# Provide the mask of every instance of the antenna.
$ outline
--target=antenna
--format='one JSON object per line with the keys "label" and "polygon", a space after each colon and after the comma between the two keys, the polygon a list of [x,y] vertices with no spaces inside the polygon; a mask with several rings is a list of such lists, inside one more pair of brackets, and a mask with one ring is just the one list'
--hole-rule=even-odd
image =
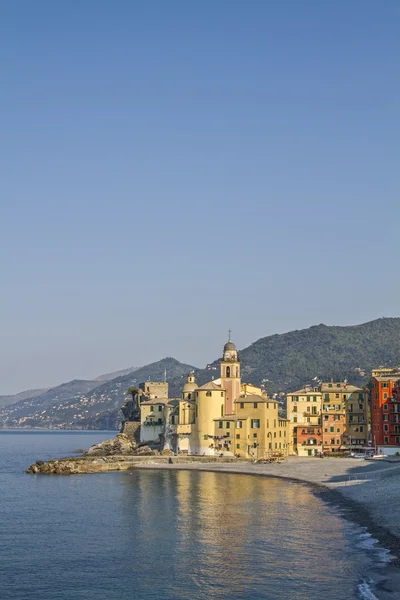
{"label": "antenna", "polygon": [[229,337],[228,341],[231,341],[231,329],[229,329],[228,332]]}

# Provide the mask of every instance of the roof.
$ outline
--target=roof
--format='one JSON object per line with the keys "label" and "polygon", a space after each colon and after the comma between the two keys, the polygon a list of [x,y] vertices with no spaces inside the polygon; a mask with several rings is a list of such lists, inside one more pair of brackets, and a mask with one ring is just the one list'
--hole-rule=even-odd
{"label": "roof", "polygon": [[308,389],[306,388],[302,388],[302,389],[292,392],[287,393],[287,396],[296,395],[316,395],[321,394],[321,391],[317,391]]}
{"label": "roof", "polygon": [[222,389],[220,385],[216,384],[212,381],[209,382],[199,387],[198,390],[217,390],[221,391]]}
{"label": "roof", "polygon": [[147,406],[156,405],[167,405],[174,406],[178,403],[179,399],[175,398],[154,398],[156,399],[152,399],[145,401],[140,402],[141,407],[143,405]]}
{"label": "roof", "polygon": [[[366,391],[361,388],[355,386],[344,382],[327,382],[321,384],[321,390],[325,392],[345,391],[348,392],[361,391],[359,392]],[[400,373],[399,376],[400,378]]]}
{"label": "roof", "polygon": [[224,348],[224,352],[227,351],[236,351],[236,345],[230,340],[225,344]]}
{"label": "roof", "polygon": [[383,382],[392,381],[396,381],[400,380],[400,372],[396,373],[393,373],[389,375],[385,376],[376,376],[372,378],[375,379],[378,381],[385,381]]}
{"label": "roof", "polygon": [[[213,420],[216,421],[233,421],[240,420],[237,415],[224,415]],[[242,418],[241,420],[243,420]]]}
{"label": "roof", "polygon": [[235,401],[235,403],[263,403],[274,402],[274,400],[263,397],[258,395],[252,394],[244,396],[240,396],[238,400]]}

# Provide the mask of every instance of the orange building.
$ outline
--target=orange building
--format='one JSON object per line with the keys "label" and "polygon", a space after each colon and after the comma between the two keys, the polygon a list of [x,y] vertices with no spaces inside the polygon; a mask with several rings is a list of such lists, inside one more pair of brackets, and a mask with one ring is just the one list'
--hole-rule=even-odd
{"label": "orange building", "polygon": [[399,397],[400,373],[400,369],[396,369],[381,368],[372,371],[371,412],[371,424],[372,444],[377,447],[385,453],[394,453],[400,446]]}

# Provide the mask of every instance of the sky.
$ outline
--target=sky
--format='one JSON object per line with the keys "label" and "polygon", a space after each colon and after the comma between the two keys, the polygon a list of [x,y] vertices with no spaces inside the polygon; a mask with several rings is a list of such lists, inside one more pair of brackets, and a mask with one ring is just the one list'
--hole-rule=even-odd
{"label": "sky", "polygon": [[399,0],[284,0],[280,2],[233,0],[86,0],[82,2],[4,0],[0,2],[0,251],[1,297],[0,395],[55,385],[76,378],[92,378],[105,372],[148,363],[169,355],[200,368],[220,355],[230,327],[236,345],[241,349],[261,337],[319,324],[354,325],[383,316],[399,316],[400,188],[399,182],[400,10]]}

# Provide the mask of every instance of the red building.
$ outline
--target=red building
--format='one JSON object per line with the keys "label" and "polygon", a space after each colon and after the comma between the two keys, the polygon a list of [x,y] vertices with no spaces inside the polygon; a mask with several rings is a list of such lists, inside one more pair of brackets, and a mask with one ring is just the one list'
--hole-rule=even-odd
{"label": "red building", "polygon": [[304,425],[298,425],[295,429],[295,435],[297,439],[297,450],[299,456],[312,456],[317,455],[322,452],[322,430],[320,424],[316,425],[306,424]]}
{"label": "red building", "polygon": [[400,448],[400,369],[377,369],[372,372],[371,411],[371,423],[372,445],[378,447],[383,447],[381,451],[391,453],[390,449]]}

